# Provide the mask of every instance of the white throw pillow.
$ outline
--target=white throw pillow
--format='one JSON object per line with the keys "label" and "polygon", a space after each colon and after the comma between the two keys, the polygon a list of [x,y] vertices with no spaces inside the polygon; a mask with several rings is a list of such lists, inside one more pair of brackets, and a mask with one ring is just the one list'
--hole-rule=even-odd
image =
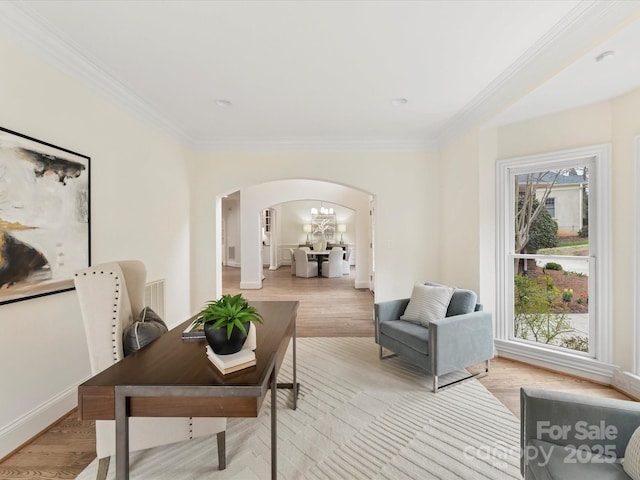
{"label": "white throw pillow", "polygon": [[640,427],[638,427],[633,434],[628,443],[625,451],[625,455],[623,463],[623,470],[634,480],[640,480]]}
{"label": "white throw pillow", "polygon": [[416,283],[413,288],[412,294],[409,303],[400,319],[427,326],[430,321],[445,318],[447,309],[455,289],[450,287],[441,286],[437,287]]}

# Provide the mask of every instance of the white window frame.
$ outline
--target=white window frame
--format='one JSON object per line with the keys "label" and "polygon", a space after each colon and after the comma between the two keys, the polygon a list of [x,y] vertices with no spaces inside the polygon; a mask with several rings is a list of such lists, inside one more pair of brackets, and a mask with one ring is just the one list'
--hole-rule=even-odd
{"label": "white window frame", "polygon": [[[606,144],[506,159],[497,161],[496,198],[496,269],[497,296],[495,344],[499,355],[563,371],[598,381],[609,382],[616,368],[611,362],[612,353],[611,262],[611,146]],[[513,339],[513,266],[514,244],[512,224],[515,213],[515,202],[511,201],[514,175],[535,171],[551,170],[566,165],[576,166],[576,162],[590,161],[589,198],[589,231],[590,259],[595,275],[590,278],[590,315],[593,319],[593,333],[592,358],[581,353],[563,349],[555,349],[542,345]]]}
{"label": "white window frame", "polygon": [[640,375],[640,338],[638,338],[640,334],[640,294],[638,293],[640,288],[640,220],[638,216],[640,215],[640,134],[634,137],[634,176],[635,182],[634,186],[635,206],[635,212],[634,253],[635,255],[634,268],[635,266],[633,291],[635,300],[633,313],[634,321],[632,327],[633,336],[634,368],[633,374]]}

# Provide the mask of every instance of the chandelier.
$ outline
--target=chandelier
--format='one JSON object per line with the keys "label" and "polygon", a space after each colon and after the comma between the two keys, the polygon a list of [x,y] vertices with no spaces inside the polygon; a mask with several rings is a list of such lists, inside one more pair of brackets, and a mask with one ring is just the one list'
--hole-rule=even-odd
{"label": "chandelier", "polygon": [[324,215],[333,214],[335,213],[333,208],[320,207],[320,209],[316,208],[311,208],[311,214],[314,215],[320,214]]}

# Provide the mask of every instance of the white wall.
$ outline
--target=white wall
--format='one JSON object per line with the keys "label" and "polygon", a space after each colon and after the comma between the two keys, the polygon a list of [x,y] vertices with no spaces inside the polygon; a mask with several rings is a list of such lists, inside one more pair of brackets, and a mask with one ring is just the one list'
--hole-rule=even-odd
{"label": "white wall", "polygon": [[[193,153],[190,159],[192,178],[192,228],[191,247],[194,254],[192,258],[192,307],[194,311],[207,300],[220,293],[221,275],[215,264],[220,255],[216,229],[219,213],[216,208],[222,195],[251,186],[284,179],[315,179],[353,187],[376,197],[376,290],[376,301],[410,296],[412,286],[416,279],[439,278],[439,194],[438,185],[439,169],[437,153],[389,152],[368,153],[356,152],[283,153]],[[259,213],[256,207],[252,221],[251,228],[258,224]]]}
{"label": "white wall", "polygon": [[[87,87],[73,80],[0,37],[0,57],[2,61],[0,80],[0,126],[91,156],[91,223],[92,263],[131,258],[141,259],[147,264],[149,280],[166,278],[166,319],[171,326],[183,320],[190,313],[189,302],[190,281],[189,270],[189,187],[181,147],[137,118],[125,112]],[[76,403],[76,385],[90,374],[89,359],[76,295],[74,291],[0,306],[0,458],[70,410]]]}
{"label": "white wall", "polygon": [[[224,228],[225,234],[222,240],[227,243],[224,246],[226,251],[223,250],[222,260],[227,266],[240,267],[241,253],[240,211],[240,200],[238,193],[237,198],[224,198],[222,201],[222,214],[224,221]],[[230,246],[234,248],[234,257],[230,258],[228,254]]]}
{"label": "white wall", "polygon": [[440,265],[441,278],[436,279],[442,283],[462,288],[469,288],[479,293],[481,302],[486,302],[480,290],[479,264],[481,255],[479,248],[480,220],[479,145],[478,130],[473,129],[459,139],[446,147],[441,152],[440,201],[442,206],[439,227],[442,247]]}

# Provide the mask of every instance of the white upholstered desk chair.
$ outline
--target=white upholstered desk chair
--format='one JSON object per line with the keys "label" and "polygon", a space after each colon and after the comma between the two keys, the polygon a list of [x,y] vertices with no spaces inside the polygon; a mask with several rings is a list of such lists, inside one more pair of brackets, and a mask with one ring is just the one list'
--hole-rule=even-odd
{"label": "white upholstered desk chair", "polygon": [[[123,358],[123,346],[122,337],[125,328],[132,323],[144,307],[144,291],[146,279],[146,268],[141,261],[122,261],[101,264],[77,272],[74,281],[80,304],[88,346],[92,374],[95,375]],[[130,422],[130,450],[135,451],[216,433],[218,450],[219,468],[225,469],[225,440],[226,418],[151,418],[131,417]],[[97,478],[104,479],[107,475],[110,457],[115,453],[115,421],[96,421],[96,451],[99,462]]]}

